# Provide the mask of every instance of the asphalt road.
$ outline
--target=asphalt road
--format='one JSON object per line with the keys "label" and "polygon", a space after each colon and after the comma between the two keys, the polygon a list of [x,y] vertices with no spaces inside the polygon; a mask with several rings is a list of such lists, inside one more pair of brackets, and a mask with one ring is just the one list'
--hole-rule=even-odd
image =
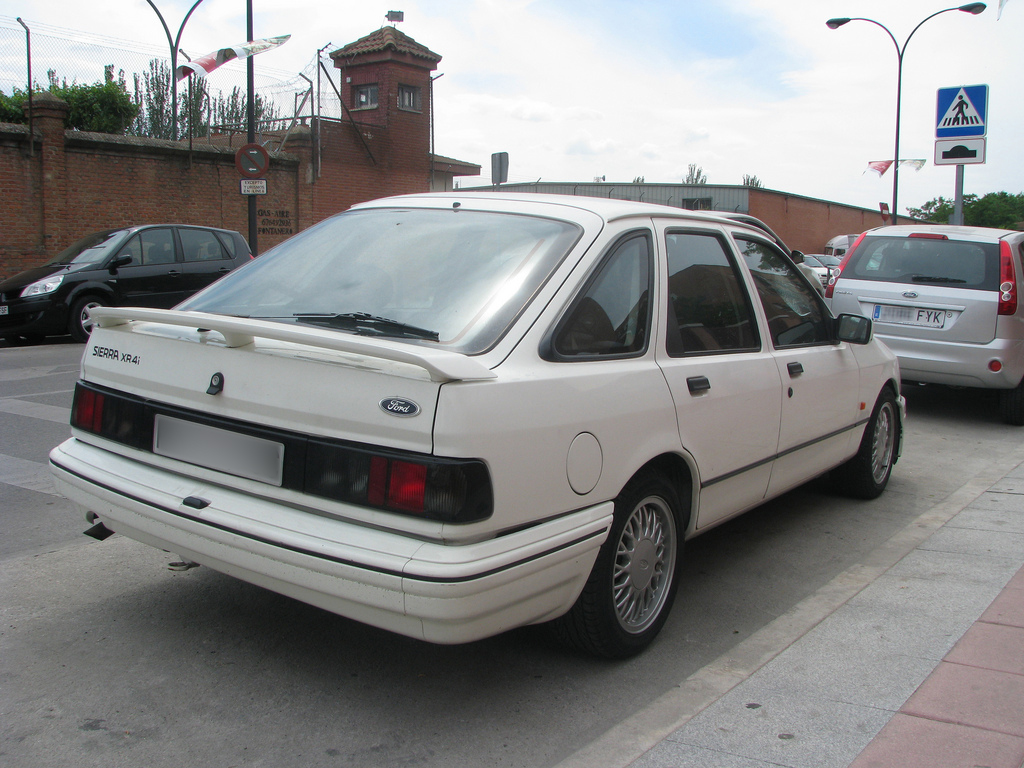
{"label": "asphalt road", "polygon": [[[652,703],[774,620],[797,609],[837,576],[868,561],[883,545],[992,464],[1020,448],[1024,431],[1001,424],[991,394],[935,388],[911,389],[905,450],[885,495],[865,503],[833,495],[823,478],[686,544],[680,595],[659,640],[639,658],[613,664],[580,656],[551,643],[544,632],[532,627],[461,647],[433,646],[367,627],[200,567],[183,573],[167,569],[173,557],[117,535],[101,543],[80,534],[88,526],[52,488],[45,462],[49,449],[69,435],[67,420],[82,347],[59,340],[35,347],[0,347],[0,763],[7,768],[118,766],[303,766],[467,766],[554,766],[577,755],[625,720],[641,730]],[[675,714],[652,712],[661,723]]]}

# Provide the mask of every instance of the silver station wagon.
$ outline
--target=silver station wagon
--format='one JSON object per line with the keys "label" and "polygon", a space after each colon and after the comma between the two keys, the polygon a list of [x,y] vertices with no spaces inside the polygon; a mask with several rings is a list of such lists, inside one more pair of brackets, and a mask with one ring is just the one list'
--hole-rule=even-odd
{"label": "silver station wagon", "polygon": [[904,225],[872,229],[859,237],[825,291],[834,312],[859,313],[874,320],[876,333],[898,356],[903,378],[908,381],[1000,390],[1000,404],[1004,422],[1024,426],[1024,308],[1019,300],[1024,249],[1024,232],[976,227],[952,226]]}
{"label": "silver station wagon", "polygon": [[80,507],[97,539],[116,532],[234,576],[362,622],[436,643],[464,643],[523,625],[548,622],[566,642],[603,657],[625,657],[649,645],[666,620],[678,587],[684,541],[821,474],[834,471],[837,485],[865,499],[882,493],[899,454],[904,410],[897,361],[860,314],[833,317],[818,292],[761,228],[716,215],[627,202],[556,196],[454,193],[398,197],[362,204],[306,230],[173,309],[97,309],[73,403],[72,437],[50,453],[60,491]]}

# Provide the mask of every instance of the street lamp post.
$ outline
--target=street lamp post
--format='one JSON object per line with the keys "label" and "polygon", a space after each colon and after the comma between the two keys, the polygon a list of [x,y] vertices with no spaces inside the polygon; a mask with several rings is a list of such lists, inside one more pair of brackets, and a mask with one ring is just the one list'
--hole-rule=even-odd
{"label": "street lamp post", "polygon": [[158,16],[164,29],[170,49],[171,61],[171,68],[170,81],[172,105],[172,138],[177,141],[178,135],[176,78],[178,48],[184,28],[188,20],[197,7],[204,0],[196,0],[184,18],[178,30],[176,37],[172,40],[170,30],[161,13],[152,0],[146,0]]}
{"label": "street lamp post", "polygon": [[895,126],[894,158],[893,163],[893,186],[891,214],[893,218],[893,223],[897,223],[898,211],[897,205],[898,195],[898,177],[901,109],[902,72],[904,55],[910,40],[916,32],[924,23],[938,15],[952,11],[960,11],[975,15],[982,13],[986,8],[986,3],[977,2],[938,11],[925,18],[914,28],[901,47],[892,33],[886,26],[874,20],[865,18],[830,18],[826,23],[830,29],[835,29],[852,21],[866,21],[883,29],[892,41],[896,49],[898,60]]}

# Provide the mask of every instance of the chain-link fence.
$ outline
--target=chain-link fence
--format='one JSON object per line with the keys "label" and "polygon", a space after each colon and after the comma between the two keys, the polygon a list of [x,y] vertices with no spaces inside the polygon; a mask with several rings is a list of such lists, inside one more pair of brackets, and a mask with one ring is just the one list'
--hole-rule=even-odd
{"label": "chain-link fence", "polygon": [[[140,110],[140,117],[128,132],[143,135],[158,135],[153,116],[146,114],[162,103],[170,115],[170,58],[168,49],[27,21],[30,33],[33,89],[48,89],[52,83],[88,85],[110,81],[121,82]],[[327,52],[333,48],[311,52],[309,61],[300,74],[271,69],[255,62],[255,87],[261,131],[290,124],[294,118],[318,115],[329,118],[341,118],[341,106],[331,79],[338,80]],[[179,135],[207,135],[211,130],[244,131],[244,105],[247,88],[245,63],[236,62],[223,65],[207,79],[191,77],[193,91],[190,97],[189,84],[183,80],[178,83]],[[16,18],[0,16],[0,93],[9,96],[26,90],[29,66],[26,32]],[[179,63],[208,51],[188,51],[179,54]],[[318,55],[327,69],[318,74]],[[195,120],[187,121],[190,110]]]}

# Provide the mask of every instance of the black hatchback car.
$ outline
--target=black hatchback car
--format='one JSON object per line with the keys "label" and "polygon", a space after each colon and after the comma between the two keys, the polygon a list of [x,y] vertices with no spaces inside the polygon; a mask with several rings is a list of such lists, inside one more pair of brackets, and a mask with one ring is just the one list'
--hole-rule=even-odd
{"label": "black hatchback car", "polygon": [[11,343],[29,343],[41,340],[44,336],[70,334],[76,341],[86,341],[92,329],[87,310],[99,306],[133,306],[169,309],[253,257],[240,232],[200,226],[164,224],[106,230],[83,237],[44,265],[26,271],[0,282],[0,335]]}

